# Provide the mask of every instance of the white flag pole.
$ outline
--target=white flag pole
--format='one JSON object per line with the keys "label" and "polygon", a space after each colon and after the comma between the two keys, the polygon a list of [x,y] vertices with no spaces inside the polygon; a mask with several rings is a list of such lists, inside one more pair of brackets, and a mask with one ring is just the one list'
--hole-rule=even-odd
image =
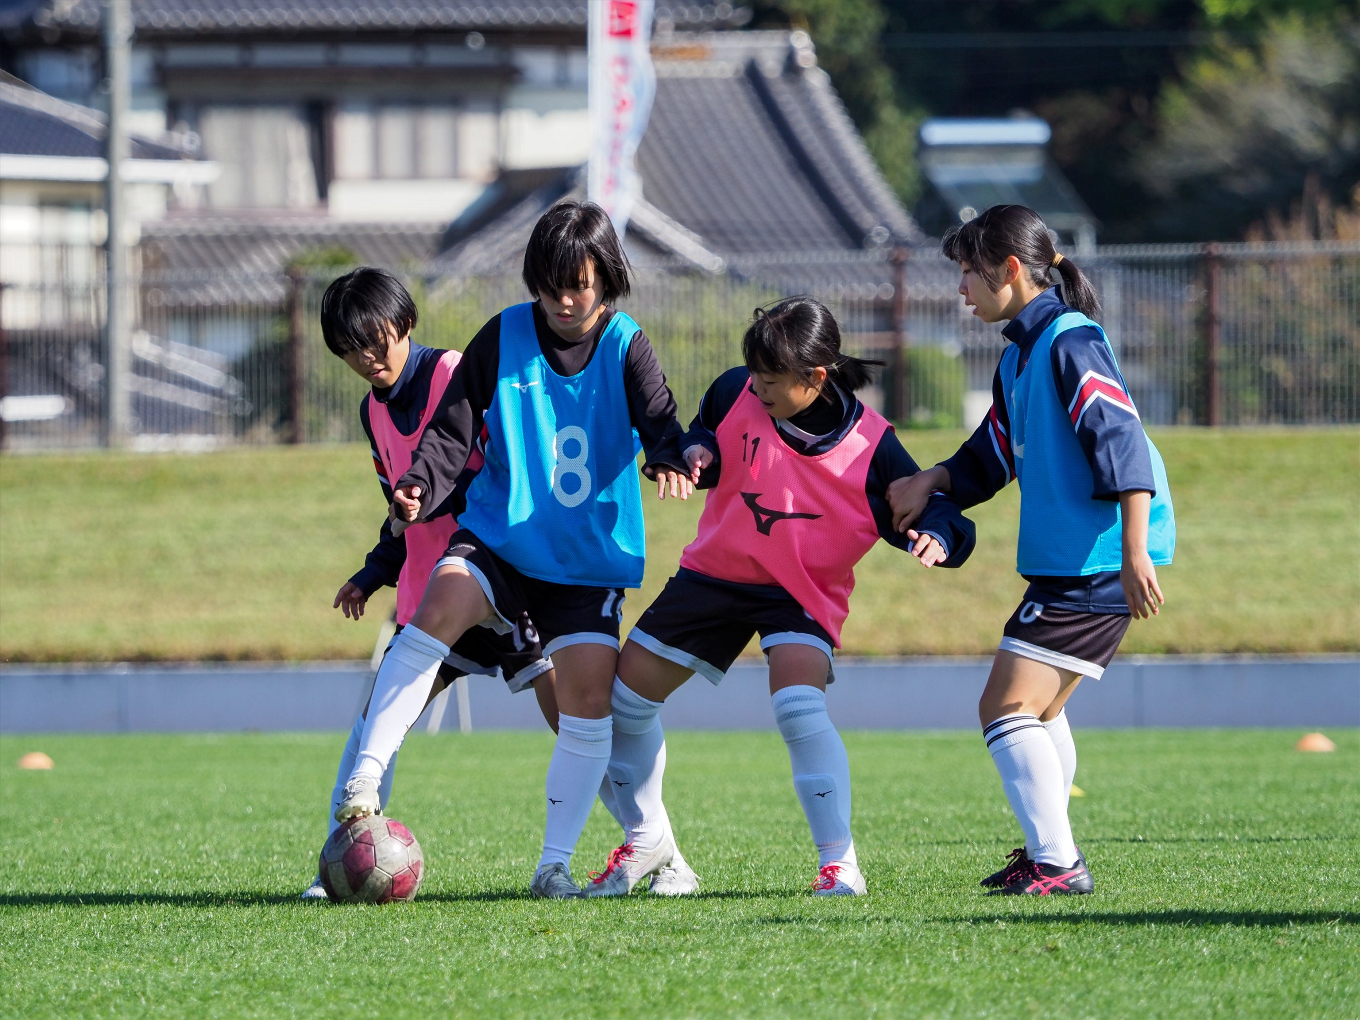
{"label": "white flag pole", "polygon": [[590,150],[588,166],[588,198],[603,207],[622,238],[635,200],[640,195],[640,183],[633,161],[645,130],[655,91],[655,76],[650,55],[650,41],[655,0],[594,0],[589,5],[588,39]]}

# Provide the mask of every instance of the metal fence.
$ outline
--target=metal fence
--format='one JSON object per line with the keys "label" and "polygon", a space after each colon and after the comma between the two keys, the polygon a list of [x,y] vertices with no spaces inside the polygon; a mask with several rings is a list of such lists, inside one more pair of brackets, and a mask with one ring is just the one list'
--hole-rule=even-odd
{"label": "metal fence", "polygon": [[[1261,246],[1108,247],[1081,262],[1100,292],[1105,327],[1144,421],[1150,424],[1328,424],[1360,421],[1360,243]],[[992,375],[1004,343],[998,327],[971,318],[957,293],[958,268],[932,252],[880,252],[815,256],[751,256],[731,261],[720,274],[696,273],[669,261],[639,261],[632,296],[620,304],[639,321],[656,348],[686,419],[713,377],[740,361],[739,340],[754,308],[790,294],[810,294],[829,304],[852,351],[885,361],[878,383],[865,396],[893,417],[916,427],[972,426],[986,412]],[[361,435],[356,411],[366,385],[323,347],[318,320],[319,297],[334,273],[190,273],[135,271],[132,394],[135,447],[190,448],[232,443],[353,440]],[[0,381],[6,448],[29,449],[92,446],[101,441],[105,397],[102,266],[91,249],[48,248],[6,253],[0,311]],[[421,309],[417,339],[438,347],[462,347],[492,314],[527,296],[517,276],[450,278],[431,265],[400,268]]]}

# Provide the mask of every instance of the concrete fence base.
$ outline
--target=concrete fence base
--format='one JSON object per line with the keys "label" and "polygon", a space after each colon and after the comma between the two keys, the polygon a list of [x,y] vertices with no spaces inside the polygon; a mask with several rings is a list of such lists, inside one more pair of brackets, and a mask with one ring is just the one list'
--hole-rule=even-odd
{"label": "concrete fence base", "polygon": [[[332,730],[348,729],[367,698],[373,676],[364,663],[337,663],[221,665],[7,667],[0,671],[0,733]],[[1069,715],[1077,725],[1092,727],[1265,727],[1312,728],[1360,726],[1360,657],[1248,658],[1128,657],[1115,662],[1100,681],[1085,680],[1069,702]],[[841,660],[835,664],[836,681],[828,690],[828,705],[838,726],[848,729],[932,729],[977,727],[976,705],[990,666],[990,659]],[[662,713],[663,724],[672,729],[753,729],[773,726],[764,664],[756,661],[736,665],[719,688],[697,676],[672,696]],[[472,677],[468,686],[470,723],[474,729],[536,729],[544,726],[532,693],[510,696],[499,679]],[[435,704],[418,725],[427,726],[432,712],[447,730],[457,730],[461,721],[455,700]]]}

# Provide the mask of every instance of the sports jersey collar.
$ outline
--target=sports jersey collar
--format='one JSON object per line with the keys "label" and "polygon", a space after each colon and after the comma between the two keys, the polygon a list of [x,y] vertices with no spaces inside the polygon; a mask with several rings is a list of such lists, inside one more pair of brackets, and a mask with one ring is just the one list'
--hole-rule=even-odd
{"label": "sports jersey collar", "polygon": [[856,398],[839,386],[831,384],[842,405],[842,415],[839,425],[828,434],[814,438],[788,420],[774,419],[778,433],[783,441],[795,451],[807,456],[819,456],[835,448],[862,417],[862,406]]}
{"label": "sports jersey collar", "polygon": [[1068,309],[1062,300],[1059,288],[1055,286],[1042,291],[1012,319],[1002,331],[1002,336],[1019,347],[1019,360],[1016,371],[1022,370],[1029,356],[1030,348],[1051,322]]}
{"label": "sports jersey collar", "polygon": [[428,357],[435,353],[434,349],[417,343],[412,339],[407,360],[398,378],[390,388],[372,387],[373,397],[380,402],[391,404],[394,409],[404,408],[411,398],[414,388],[412,381],[420,372],[421,366]]}

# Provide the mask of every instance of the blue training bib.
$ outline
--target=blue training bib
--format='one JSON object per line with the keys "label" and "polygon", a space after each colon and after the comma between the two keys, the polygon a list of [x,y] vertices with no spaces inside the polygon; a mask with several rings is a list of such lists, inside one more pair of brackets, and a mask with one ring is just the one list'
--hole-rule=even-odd
{"label": "blue training bib", "polygon": [[[1058,334],[1082,326],[1094,326],[1109,347],[1109,340],[1099,325],[1081,313],[1069,312],[1060,315],[1036,340],[1024,370],[1017,375],[1020,348],[1011,344],[1001,356],[1000,373],[1009,420],[1016,478],[1022,493],[1016,569],[1023,575],[1082,576],[1122,568],[1122,520],[1119,502],[1093,499],[1094,478],[1067,411],[1060,398],[1051,365],[1051,346]],[[1164,463],[1156,446],[1146,436],[1156,488],[1150,507],[1148,551],[1154,565],[1171,564],[1175,542],[1175,520]]]}
{"label": "blue training bib", "polygon": [[614,311],[586,368],[568,378],[555,373],[540,351],[530,302],[502,311],[497,389],[485,417],[487,433],[485,465],[471,483],[460,525],[472,531],[493,551],[525,575],[557,583],[610,587],[639,587],[645,563],[645,534],[636,456],[642,447],[631,421],[624,381],[625,358],[638,325],[625,313]]}

